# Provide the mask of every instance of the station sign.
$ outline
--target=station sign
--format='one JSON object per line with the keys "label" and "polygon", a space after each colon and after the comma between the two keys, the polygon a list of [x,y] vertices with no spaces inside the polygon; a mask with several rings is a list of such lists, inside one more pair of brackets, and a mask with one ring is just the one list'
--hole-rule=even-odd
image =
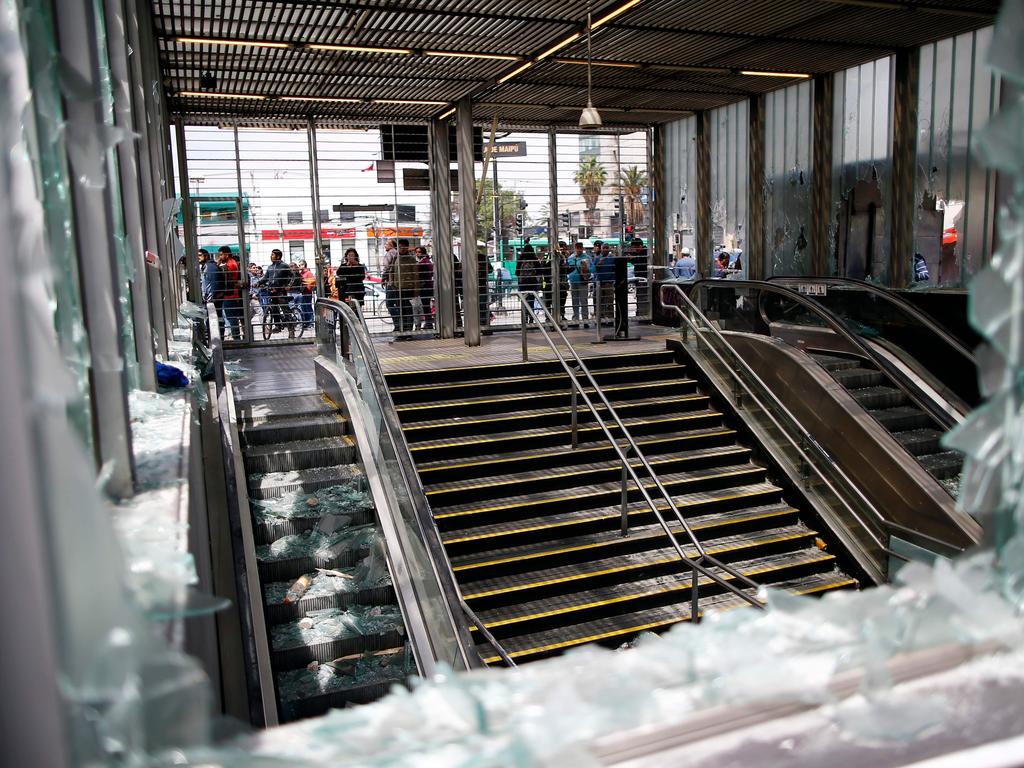
{"label": "station sign", "polygon": [[527,156],[527,145],[525,141],[519,141],[515,142],[502,142],[492,145],[486,142],[483,147],[484,153],[493,157],[522,157]]}

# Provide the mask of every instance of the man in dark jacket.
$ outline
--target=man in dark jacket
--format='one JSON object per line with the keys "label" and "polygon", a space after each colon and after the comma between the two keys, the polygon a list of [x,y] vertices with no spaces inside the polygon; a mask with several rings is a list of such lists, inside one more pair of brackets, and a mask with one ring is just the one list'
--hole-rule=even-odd
{"label": "man in dark jacket", "polygon": [[403,238],[398,241],[398,254],[386,271],[382,280],[386,286],[386,301],[393,320],[395,332],[402,339],[413,327],[413,310],[412,301],[418,296],[419,282],[419,265],[415,256],[410,252],[409,241]]}
{"label": "man in dark jacket", "polygon": [[283,254],[281,250],[275,248],[271,253],[271,262],[256,286],[267,288],[269,295],[269,309],[271,326],[271,332],[283,326],[283,313],[282,309],[288,302],[288,292],[292,279],[292,273],[290,268],[283,260]]}

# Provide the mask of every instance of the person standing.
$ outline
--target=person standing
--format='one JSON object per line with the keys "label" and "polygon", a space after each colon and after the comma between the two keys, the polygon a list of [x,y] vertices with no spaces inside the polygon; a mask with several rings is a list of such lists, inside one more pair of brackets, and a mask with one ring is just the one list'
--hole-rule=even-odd
{"label": "person standing", "polygon": [[217,264],[206,249],[199,249],[198,256],[200,267],[201,289],[203,303],[214,303],[219,326],[222,336],[224,328],[224,320],[222,314],[222,292],[223,288],[221,272]]}
{"label": "person standing", "polygon": [[676,262],[673,268],[673,275],[678,279],[690,280],[696,275],[696,264],[695,259],[688,247],[683,247],[680,258]]}
{"label": "person standing", "polygon": [[432,308],[432,303],[434,288],[434,270],[432,262],[426,248],[419,245],[416,249],[419,268],[419,295],[418,299],[421,309],[421,320],[420,329],[429,330],[434,328]]}
{"label": "person standing", "polygon": [[358,253],[355,248],[349,248],[345,251],[343,264],[338,267],[335,274],[335,281],[339,300],[354,302],[361,307],[365,296],[365,283],[366,273],[365,266],[360,262]]}
{"label": "person standing", "polygon": [[387,294],[388,307],[392,316],[396,338],[401,339],[407,338],[406,334],[413,329],[413,309],[412,302],[417,296],[419,266],[415,256],[410,252],[408,240],[403,238],[398,241],[399,248],[397,257],[393,261],[383,279],[387,286]]}
{"label": "person standing", "polygon": [[300,275],[300,295],[299,304],[302,327],[312,329],[314,320],[313,311],[313,297],[316,286],[316,275],[309,269],[306,260],[301,260],[297,263]]}
{"label": "person standing", "polygon": [[555,314],[557,323],[565,327],[565,306],[569,289],[568,273],[569,269],[567,261],[568,253],[568,245],[563,241],[559,241],[556,252],[552,255],[552,264],[558,263],[558,280],[552,291],[552,302],[551,311]]}
{"label": "person standing", "polygon": [[241,275],[239,265],[228,246],[223,246],[218,249],[218,261],[222,274],[222,310],[226,329],[234,340],[241,340],[242,307],[241,298]]}
{"label": "person standing", "polygon": [[[269,321],[271,325],[270,333],[280,329],[283,325],[283,307],[287,301],[287,295],[291,280],[291,270],[283,261],[283,254],[281,250],[275,248],[271,253],[271,263],[265,271],[257,286],[267,291],[268,297]],[[263,321],[267,323],[267,317]]]}
{"label": "person standing", "polygon": [[[538,295],[540,291],[540,263],[532,246],[527,239],[518,257],[516,269],[519,289],[521,293],[531,292]],[[529,298],[531,307],[536,308],[533,298]]]}
{"label": "person standing", "polygon": [[590,279],[590,262],[586,255],[583,245],[580,241],[575,241],[573,252],[566,260],[566,267],[568,271],[567,279],[569,284],[572,304],[572,321],[577,324],[582,319],[584,329],[589,327],[589,314],[588,295]]}

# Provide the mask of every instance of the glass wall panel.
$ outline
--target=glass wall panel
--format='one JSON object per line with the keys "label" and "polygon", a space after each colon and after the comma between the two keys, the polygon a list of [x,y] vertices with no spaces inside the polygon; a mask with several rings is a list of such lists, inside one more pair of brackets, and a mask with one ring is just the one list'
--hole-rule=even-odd
{"label": "glass wall panel", "polygon": [[833,206],[830,230],[834,231],[832,261],[838,275],[886,283],[888,276],[891,212],[893,60],[888,57],[837,73],[835,77],[833,136]]}
{"label": "glass wall panel", "polygon": [[667,242],[662,245],[673,258],[679,258],[684,248],[695,251],[695,224],[696,164],[695,157],[697,117],[689,117],[666,124],[664,130],[664,185],[665,203],[663,208],[665,217],[664,226]]}
{"label": "glass wall panel", "polygon": [[971,149],[974,133],[984,126],[998,104],[999,82],[984,66],[993,31],[990,27],[920,48],[920,79],[915,188],[915,255],[915,287],[960,287],[988,261],[991,255],[995,208],[995,174],[980,165]]}
{"label": "glass wall panel", "polygon": [[765,252],[767,256],[767,275],[805,275],[810,271],[812,161],[813,85],[809,80],[796,85],[768,93],[765,102]]}
{"label": "glass wall panel", "polygon": [[747,223],[748,174],[748,135],[749,123],[748,102],[744,101],[712,111],[711,120],[710,150],[711,164],[712,239],[717,252],[725,255],[721,263],[741,277],[746,275],[745,242]]}

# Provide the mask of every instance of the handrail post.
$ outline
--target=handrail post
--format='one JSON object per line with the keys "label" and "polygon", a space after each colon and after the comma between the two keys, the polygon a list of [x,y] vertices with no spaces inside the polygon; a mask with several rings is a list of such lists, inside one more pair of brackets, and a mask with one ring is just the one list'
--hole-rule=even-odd
{"label": "handrail post", "polygon": [[572,449],[576,450],[578,446],[578,386],[576,380],[572,379],[570,383],[571,391],[571,439]]}
{"label": "handrail post", "polygon": [[522,303],[525,296],[521,295],[520,309],[521,315],[521,333],[522,355],[522,362],[528,362],[528,339],[527,335],[528,329],[528,318],[526,310]]}
{"label": "handrail post", "polygon": [[699,604],[699,572],[694,568],[691,573],[691,597],[690,601],[691,619],[691,623],[699,624],[701,619]]}
{"label": "handrail post", "polygon": [[595,275],[592,279],[594,288],[595,302],[594,316],[595,318],[596,338],[594,343],[600,344],[605,343],[602,334],[601,321],[602,323],[601,312],[601,284],[597,279]]}
{"label": "handrail post", "polygon": [[628,512],[627,508],[628,500],[628,491],[627,487],[628,475],[628,465],[629,449],[626,449],[622,463],[621,486],[621,535],[624,537],[628,536],[629,531]]}

